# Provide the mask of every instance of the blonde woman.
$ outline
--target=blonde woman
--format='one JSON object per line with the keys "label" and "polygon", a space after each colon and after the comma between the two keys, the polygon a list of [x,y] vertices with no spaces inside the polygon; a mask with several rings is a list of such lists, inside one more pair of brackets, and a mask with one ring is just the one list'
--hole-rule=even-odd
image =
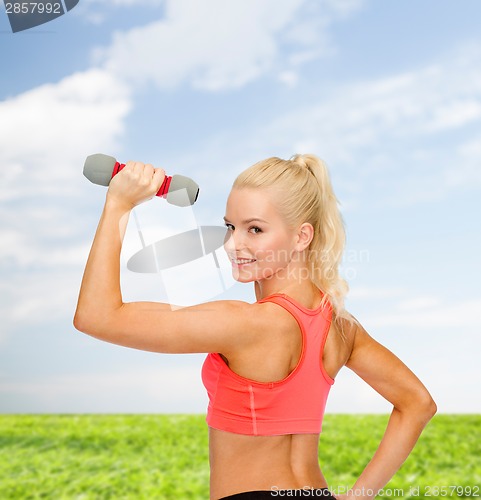
{"label": "blonde woman", "polygon": [[289,160],[270,158],[254,165],[238,176],[228,197],[225,216],[227,231],[225,249],[232,263],[233,275],[238,282],[254,284],[257,301],[253,304],[240,301],[215,301],[174,310],[166,303],[123,303],[120,287],[119,270],[120,250],[129,214],[133,207],[154,196],[163,181],[164,170],[132,161],[110,183],[104,208],[83,277],[74,323],[77,329],[102,340],[133,348],[162,353],[207,353],[201,376],[209,396],[210,498],[238,500],[299,496],[333,498],[319,466],[318,445],[326,400],[337,373],[346,365],[394,406],[380,446],[349,492],[334,498],[374,498],[378,490],[384,487],[408,456],[425,426],[436,411],[436,405],[423,384],[396,356],[373,339],[343,307],[347,286],[338,271],[346,235],[325,164],[313,155],[297,155]]}

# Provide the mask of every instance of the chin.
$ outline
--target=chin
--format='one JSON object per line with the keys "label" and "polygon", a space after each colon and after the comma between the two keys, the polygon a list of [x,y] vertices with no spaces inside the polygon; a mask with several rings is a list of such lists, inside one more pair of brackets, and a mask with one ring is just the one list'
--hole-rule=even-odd
{"label": "chin", "polygon": [[241,276],[237,274],[233,274],[232,276],[234,280],[240,283],[249,283],[254,282],[257,280],[253,277],[247,277]]}
{"label": "chin", "polygon": [[258,277],[250,273],[240,272],[239,271],[234,269],[232,272],[232,278],[236,281],[240,283],[249,283],[254,282],[258,280]]}

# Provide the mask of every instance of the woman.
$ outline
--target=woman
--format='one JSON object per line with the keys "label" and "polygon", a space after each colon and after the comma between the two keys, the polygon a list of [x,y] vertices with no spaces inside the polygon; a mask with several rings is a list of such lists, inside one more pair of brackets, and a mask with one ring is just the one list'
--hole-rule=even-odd
{"label": "woman", "polygon": [[257,302],[219,301],[173,310],[169,304],[140,302],[124,304],[120,290],[119,263],[121,246],[129,213],[134,206],[152,197],[163,183],[164,170],[132,161],[110,183],[105,205],[84,274],[74,323],[76,328],[99,339],[128,347],[163,353],[208,353],[202,375],[209,397],[208,415],[211,476],[210,499],[254,499],[296,496],[333,498],[318,464],[318,444],[326,398],[339,370],[346,365],[392,404],[393,410],[380,446],[349,492],[334,498],[374,498],[377,491],[385,486],[407,457],[436,408],[430,394],[414,374],[393,354],[370,337],[362,327],[343,307],[347,286],[338,271],[345,240],[343,224],[325,165],[313,155],[298,155],[289,160],[271,158],[253,165],[237,178],[227,201],[225,220],[227,228],[225,248],[231,261],[235,279],[244,283],[254,283]]}

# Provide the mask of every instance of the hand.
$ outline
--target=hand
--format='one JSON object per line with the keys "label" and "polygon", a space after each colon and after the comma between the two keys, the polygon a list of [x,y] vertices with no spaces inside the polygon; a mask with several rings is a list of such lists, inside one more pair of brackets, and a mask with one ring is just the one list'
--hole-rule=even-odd
{"label": "hand", "polygon": [[165,178],[165,171],[160,168],[155,168],[151,165],[138,162],[128,161],[126,165],[110,182],[107,194],[107,198],[113,200],[125,206],[129,210],[139,204],[152,198],[159,190]]}

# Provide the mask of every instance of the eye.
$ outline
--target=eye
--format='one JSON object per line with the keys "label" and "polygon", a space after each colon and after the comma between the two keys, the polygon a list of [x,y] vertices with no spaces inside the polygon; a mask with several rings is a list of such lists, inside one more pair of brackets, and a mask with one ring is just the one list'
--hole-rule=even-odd
{"label": "eye", "polygon": [[254,234],[257,234],[262,232],[262,231],[259,227],[255,226],[251,226],[253,227],[250,227],[248,231]]}
{"label": "eye", "polygon": [[233,225],[229,223],[225,223],[225,225],[228,231],[232,231],[234,230],[234,226]]}

